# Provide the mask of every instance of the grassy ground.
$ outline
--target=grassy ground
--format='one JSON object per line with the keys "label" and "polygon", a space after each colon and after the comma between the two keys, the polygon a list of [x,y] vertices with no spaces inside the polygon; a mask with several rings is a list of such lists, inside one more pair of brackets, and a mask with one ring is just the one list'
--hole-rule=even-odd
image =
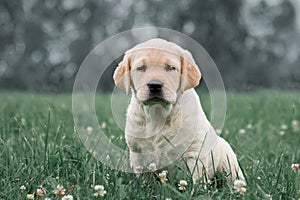
{"label": "grassy ground", "polygon": [[[75,199],[94,199],[95,190],[90,186],[103,185],[107,193],[104,197],[98,197],[105,199],[234,199],[298,199],[300,195],[300,175],[298,169],[292,171],[291,164],[300,162],[300,132],[295,120],[300,120],[300,92],[266,91],[252,93],[228,93],[227,117],[222,136],[231,144],[239,159],[247,180],[247,193],[243,196],[238,195],[230,184],[225,184],[224,188],[208,187],[207,189],[194,185],[194,195],[191,195],[192,183],[187,175],[179,171],[176,177],[168,177],[167,184],[161,184],[159,181],[149,184],[131,174],[116,171],[108,168],[92,157],[83,146],[74,128],[71,105],[71,95],[44,95],[4,92],[0,92],[0,199],[26,199],[27,194],[37,193],[37,189],[41,186],[46,189],[46,195],[34,199],[44,199],[48,196],[52,199],[62,199],[55,196],[54,192],[58,184],[64,186],[66,193],[73,195]],[[97,96],[97,110],[101,121],[106,123],[105,131],[114,143],[124,147],[124,138],[111,117],[109,96]],[[180,192],[177,185],[181,179],[187,180],[188,184],[185,192]],[[209,110],[208,96],[205,94],[201,96],[205,110]],[[27,188],[23,190],[19,189],[23,184]]]}

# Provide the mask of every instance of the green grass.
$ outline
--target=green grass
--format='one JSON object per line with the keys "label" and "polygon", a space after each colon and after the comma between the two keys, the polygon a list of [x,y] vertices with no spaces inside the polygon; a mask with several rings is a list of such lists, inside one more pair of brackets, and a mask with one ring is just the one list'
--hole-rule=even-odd
{"label": "green grass", "polygon": [[[158,180],[148,184],[142,178],[138,178],[131,174],[110,169],[95,159],[83,146],[74,128],[71,100],[71,95],[59,95],[49,94],[45,95],[10,92],[0,92],[0,199],[26,199],[26,195],[30,193],[36,193],[36,189],[41,185],[47,190],[46,195],[37,199],[48,197],[52,199],[62,199],[55,197],[54,191],[57,185],[63,185],[75,199],[94,199],[94,189],[90,186],[99,184],[104,186],[107,193],[102,199],[164,199],[168,198],[177,199],[268,199],[268,194],[275,199],[296,199],[300,197],[300,173],[291,169],[291,163],[300,163],[300,131],[294,129],[291,124],[292,120],[300,120],[300,92],[274,91],[261,91],[253,93],[235,93],[231,92],[227,93],[228,101],[226,122],[222,135],[232,146],[236,153],[247,180],[247,191],[244,196],[240,196],[234,192],[233,187],[227,182],[223,188],[210,187],[206,188],[195,185],[194,195],[191,195],[192,183],[185,173],[179,171],[172,177],[168,177],[168,184],[161,184]],[[111,141],[121,147],[126,148],[123,133],[114,123],[110,110],[110,95],[98,95],[96,104],[99,121],[106,123],[105,133],[110,137]],[[179,192],[177,185],[182,178],[188,181],[187,191]],[[203,108],[208,112],[209,108],[208,94],[201,94]],[[22,185],[27,186],[24,191],[19,190]],[[240,129],[246,129],[244,134],[239,133]],[[69,187],[72,183],[75,187]],[[285,124],[286,128],[281,126]]]}

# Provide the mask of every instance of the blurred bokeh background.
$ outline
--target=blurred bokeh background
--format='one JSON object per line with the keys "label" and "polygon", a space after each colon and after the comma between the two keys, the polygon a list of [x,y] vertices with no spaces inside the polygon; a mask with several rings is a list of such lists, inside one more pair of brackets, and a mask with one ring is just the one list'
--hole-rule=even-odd
{"label": "blurred bokeh background", "polygon": [[[260,88],[300,89],[300,0],[209,0],[205,1],[193,0],[176,1],[172,0],[78,0],[0,0],[0,90],[20,90],[46,92],[71,92],[76,72],[86,56],[98,43],[119,32],[134,28],[146,26],[155,26],[168,28],[185,33],[197,41],[204,47],[214,60],[220,71],[227,89],[238,90],[254,90]],[[99,90],[105,90],[112,87],[112,81],[107,81]]]}

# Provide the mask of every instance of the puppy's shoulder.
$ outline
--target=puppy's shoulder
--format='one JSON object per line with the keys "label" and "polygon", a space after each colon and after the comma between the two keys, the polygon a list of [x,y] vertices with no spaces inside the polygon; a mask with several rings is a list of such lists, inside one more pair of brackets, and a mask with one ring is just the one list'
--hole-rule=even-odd
{"label": "puppy's shoulder", "polygon": [[184,105],[185,104],[189,104],[193,103],[198,104],[200,103],[200,101],[199,97],[194,88],[187,90],[186,90],[182,95],[179,100],[180,104]]}

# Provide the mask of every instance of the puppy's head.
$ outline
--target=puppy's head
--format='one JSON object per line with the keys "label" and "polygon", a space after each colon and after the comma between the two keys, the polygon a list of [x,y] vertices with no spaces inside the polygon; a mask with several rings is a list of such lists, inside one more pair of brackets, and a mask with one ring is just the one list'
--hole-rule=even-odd
{"label": "puppy's head", "polygon": [[115,71],[114,76],[115,85],[122,89],[128,94],[131,86],[138,101],[145,105],[161,103],[166,104],[172,104],[176,102],[178,94],[182,93],[186,90],[198,86],[201,76],[200,72],[191,54],[174,43],[169,42],[162,39],[151,39],[134,47],[126,52],[123,59]]}

